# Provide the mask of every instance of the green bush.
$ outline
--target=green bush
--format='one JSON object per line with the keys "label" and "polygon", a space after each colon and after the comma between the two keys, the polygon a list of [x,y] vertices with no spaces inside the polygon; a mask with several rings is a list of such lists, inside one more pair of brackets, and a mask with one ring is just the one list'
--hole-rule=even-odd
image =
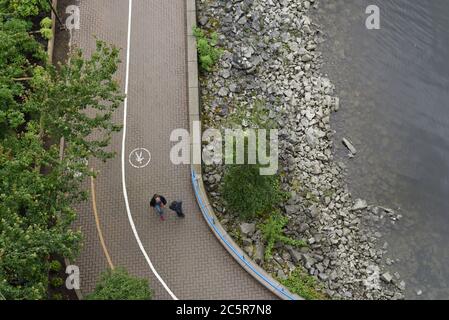
{"label": "green bush", "polygon": [[227,167],[224,179],[223,196],[229,210],[233,213],[238,215],[244,220],[252,219],[259,215],[269,212],[285,200],[285,195],[280,189],[279,177],[276,175],[267,175],[265,176],[260,174],[260,166],[256,165],[234,165]]}
{"label": "green bush", "polygon": [[87,300],[150,300],[152,297],[152,293],[149,287],[148,281],[145,279],[141,279],[136,277],[130,276],[126,270],[122,268],[119,268],[112,271],[105,272],[102,276],[94,292],[86,297]]}
{"label": "green bush", "polygon": [[40,23],[41,28],[40,31],[42,37],[48,40],[52,39],[53,35],[52,26],[52,21],[50,18],[46,17]]}
{"label": "green bush", "polygon": [[50,262],[50,266],[49,267],[50,271],[54,272],[58,272],[61,271],[62,267],[62,265],[59,261],[55,260],[54,260]]}
{"label": "green bush", "polygon": [[56,293],[52,295],[52,300],[57,300],[59,301],[64,299],[62,294],[60,293]]}
{"label": "green bush", "polygon": [[50,281],[51,286],[55,288],[59,288],[59,287],[63,286],[64,282],[64,280],[63,279],[59,277],[54,277],[56,278],[52,278]]}
{"label": "green bush", "polygon": [[214,66],[219,60],[223,52],[221,49],[217,48],[218,36],[215,32],[208,37],[204,31],[199,28],[194,28],[194,34],[197,40],[197,47],[200,65],[200,68],[204,71],[210,72]]}
{"label": "green bush", "polygon": [[329,298],[326,295],[319,291],[321,289],[319,284],[317,280],[313,277],[309,275],[301,268],[296,268],[288,278],[284,280],[280,279],[280,282],[285,286],[292,292],[307,300],[325,300]]}
{"label": "green bush", "polygon": [[267,243],[265,251],[265,259],[267,260],[271,259],[272,255],[272,251],[277,241],[281,242],[285,244],[297,247],[302,247],[306,246],[306,242],[290,238],[284,235],[283,228],[288,224],[288,218],[282,215],[277,211],[269,217],[265,223],[261,226],[261,230],[264,238]]}
{"label": "green bush", "polygon": [[29,76],[33,73],[35,66],[33,63],[38,62],[44,64],[47,58],[46,53],[37,41],[31,36],[28,33],[30,26],[26,21],[15,19],[4,21],[0,18],[0,139],[3,139],[7,134],[11,134],[13,129],[17,128],[25,123],[25,118],[30,117],[23,103],[26,99],[25,95],[27,88],[25,84],[19,81],[14,81],[15,78],[20,78]]}
{"label": "green bush", "polygon": [[21,18],[25,18],[35,16],[42,12],[49,12],[51,8],[50,7],[48,0],[0,0],[0,11],[4,13],[11,14]]}

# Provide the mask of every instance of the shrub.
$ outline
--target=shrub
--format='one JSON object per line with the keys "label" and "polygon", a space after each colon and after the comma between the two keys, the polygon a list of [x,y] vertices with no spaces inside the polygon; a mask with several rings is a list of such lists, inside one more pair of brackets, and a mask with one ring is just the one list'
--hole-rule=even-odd
{"label": "shrub", "polygon": [[319,284],[317,280],[313,277],[309,275],[301,268],[296,268],[288,278],[284,280],[279,281],[285,286],[292,292],[307,300],[324,300],[328,299],[326,295],[319,291],[321,289]]}
{"label": "shrub", "polygon": [[52,39],[53,35],[52,28],[52,21],[50,18],[46,17],[40,23],[41,28],[40,31],[42,37],[48,40]]}
{"label": "shrub", "polygon": [[223,196],[228,208],[232,213],[237,214],[244,220],[254,219],[257,215],[263,214],[271,210],[285,199],[284,194],[280,189],[279,179],[277,175],[266,176],[260,175],[260,166],[256,165],[232,165],[227,168],[224,179],[223,192]]}
{"label": "shrub", "polygon": [[222,49],[217,48],[218,36],[215,32],[208,37],[204,31],[199,28],[194,28],[194,34],[197,40],[197,47],[200,65],[200,68],[204,71],[210,72],[215,64],[218,62],[222,54]]}
{"label": "shrub", "polygon": [[282,215],[277,211],[269,217],[265,223],[261,226],[261,230],[264,238],[267,243],[265,251],[265,259],[267,260],[271,259],[272,255],[272,251],[277,241],[281,242],[291,246],[302,247],[306,246],[305,242],[298,240],[290,238],[284,235],[283,229],[288,222],[288,218]]}
{"label": "shrub", "polygon": [[114,270],[110,270],[104,273],[94,292],[86,297],[87,300],[150,300],[152,297],[152,293],[149,287],[148,281],[145,279],[141,279],[136,277],[130,276],[126,270],[122,268],[119,268]]}
{"label": "shrub", "polygon": [[21,18],[25,18],[37,15],[42,12],[49,12],[51,8],[49,4],[48,0],[0,0],[0,11],[14,15]]}
{"label": "shrub", "polygon": [[56,277],[50,280],[50,282],[51,286],[55,288],[59,288],[60,287],[64,284],[64,280],[63,279],[59,277]]}
{"label": "shrub", "polygon": [[62,268],[62,266],[60,262],[56,260],[55,260],[51,261],[51,262],[49,267],[50,271],[55,272],[59,272]]}
{"label": "shrub", "polygon": [[47,58],[47,54],[36,40],[28,34],[29,24],[25,21],[17,19],[11,19],[4,22],[0,15],[0,119],[0,139],[2,140],[7,134],[11,134],[13,130],[20,127],[25,123],[25,119],[31,116],[24,106],[22,102],[26,100],[25,96],[27,87],[25,84],[19,81],[14,81],[15,78],[20,78],[32,75],[34,68],[33,62],[38,62],[44,64]]}
{"label": "shrub", "polygon": [[63,300],[63,295],[60,293],[56,293],[52,295],[52,299],[55,300],[59,300],[57,301],[62,300]]}

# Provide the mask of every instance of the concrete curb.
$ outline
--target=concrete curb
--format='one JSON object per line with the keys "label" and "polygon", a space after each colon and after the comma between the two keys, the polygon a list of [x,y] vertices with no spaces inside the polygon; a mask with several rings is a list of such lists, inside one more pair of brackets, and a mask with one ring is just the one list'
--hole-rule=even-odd
{"label": "concrete curb", "polygon": [[[48,42],[48,47],[47,51],[48,55],[49,63],[53,63],[53,55],[55,42],[56,32],[56,17],[53,11],[51,12],[52,26],[52,32],[53,36],[52,37]],[[61,161],[64,155],[64,150],[65,142],[63,136],[60,141],[60,154],[59,154]],[[75,292],[77,296],[78,300],[82,300],[83,298],[81,291],[82,290],[76,289],[75,288]],[[52,5],[55,10],[57,10],[58,4],[58,0],[52,0]],[[67,266],[71,265],[71,262],[66,258],[64,258],[64,262]]]}
{"label": "concrete curb", "polygon": [[[191,163],[192,181],[197,201],[199,206],[206,221],[214,234],[224,247],[231,255],[248,273],[279,298],[285,300],[305,300],[293,293],[273,278],[253,261],[233,240],[222,226],[216,216],[207,195],[202,178],[202,169],[201,165],[194,165],[200,162],[202,149],[201,145],[197,145],[192,139],[191,146]],[[198,72],[198,66],[196,40],[193,34],[193,29],[197,26],[196,7],[196,0],[186,0],[187,8],[187,40],[188,92],[188,104],[189,112],[190,132],[194,132],[195,123],[200,123],[200,102]]]}

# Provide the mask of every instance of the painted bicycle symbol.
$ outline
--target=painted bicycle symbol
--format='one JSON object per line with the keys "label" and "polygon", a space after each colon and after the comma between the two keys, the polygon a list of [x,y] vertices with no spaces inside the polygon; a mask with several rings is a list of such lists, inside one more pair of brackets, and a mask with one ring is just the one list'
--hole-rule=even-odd
{"label": "painted bicycle symbol", "polygon": [[130,153],[129,157],[129,161],[131,165],[135,168],[140,169],[144,168],[149,165],[149,164],[151,160],[151,154],[147,149],[143,148],[137,148]]}

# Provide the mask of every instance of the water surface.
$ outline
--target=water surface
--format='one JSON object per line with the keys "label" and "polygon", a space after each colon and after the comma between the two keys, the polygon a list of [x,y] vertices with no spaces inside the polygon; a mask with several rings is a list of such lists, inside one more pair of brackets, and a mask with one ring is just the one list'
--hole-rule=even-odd
{"label": "water surface", "polygon": [[[339,160],[344,159],[348,164],[347,182],[354,196],[364,198],[373,203],[396,209],[405,217],[400,223],[393,226],[393,231],[386,233],[391,257],[399,258],[400,262],[391,267],[393,271],[398,271],[407,284],[407,298],[448,299],[449,295],[449,0],[403,0],[376,1],[372,0],[334,0],[320,2],[320,9],[316,18],[323,27],[327,40],[323,45],[324,69],[337,88],[337,93],[341,99],[341,110],[333,118],[333,126],[336,131],[335,144]],[[377,4],[381,11],[381,30],[366,30],[365,23],[367,5]],[[340,144],[343,137],[351,138],[358,150],[357,156],[351,160],[347,159],[347,150]],[[416,295],[422,289],[422,295]]]}

